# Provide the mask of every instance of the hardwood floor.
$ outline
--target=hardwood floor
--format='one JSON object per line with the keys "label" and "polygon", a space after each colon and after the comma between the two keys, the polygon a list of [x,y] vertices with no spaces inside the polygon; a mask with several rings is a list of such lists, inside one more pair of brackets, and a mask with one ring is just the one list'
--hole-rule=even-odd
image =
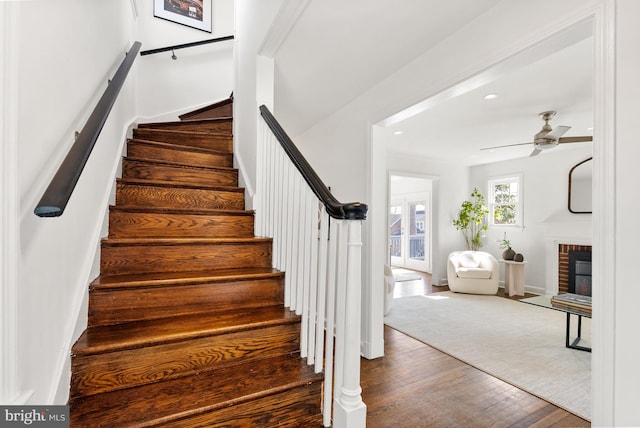
{"label": "hardwood floor", "polygon": [[[362,395],[367,407],[367,427],[575,427],[589,427],[589,422],[483,372],[385,325],[385,357],[374,360],[362,360],[361,375]],[[430,274],[421,274],[422,280],[396,282],[395,297],[446,291],[449,287],[436,287],[431,285]]]}

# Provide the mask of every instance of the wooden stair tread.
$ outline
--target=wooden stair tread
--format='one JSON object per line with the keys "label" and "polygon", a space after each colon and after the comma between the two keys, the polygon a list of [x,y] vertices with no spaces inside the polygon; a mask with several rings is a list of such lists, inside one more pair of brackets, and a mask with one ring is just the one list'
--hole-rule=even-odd
{"label": "wooden stair tread", "polygon": [[70,386],[71,426],[88,427],[172,426],[176,428],[246,426],[320,426],[323,374],[316,374],[301,356],[300,316],[283,305],[285,298],[285,273],[272,268],[272,238],[254,237],[254,210],[245,210],[245,189],[238,186],[238,169],[234,167],[232,115],[232,98],[204,108],[206,115],[193,111],[180,121],[140,124],[129,140],[122,166],[122,178],[117,179],[115,206],[109,207],[109,236],[101,241],[100,276],[90,284],[88,327],[72,348],[72,374]]}
{"label": "wooden stair tread", "polygon": [[215,185],[193,184],[177,182],[156,180],[151,180],[126,178],[118,178],[116,183],[122,184],[146,186],[163,187],[169,187],[191,189],[202,189],[207,190],[231,192],[244,193],[245,189],[241,187],[221,186]]}
{"label": "wooden stair tread", "polygon": [[223,133],[213,134],[209,132],[196,131],[186,130],[173,129],[169,129],[158,127],[159,128],[149,127],[145,127],[141,129],[143,129],[146,131],[151,131],[165,134],[170,135],[174,135],[183,136],[186,138],[190,136],[203,137],[210,137],[214,138],[214,139],[218,137],[223,138],[233,138],[230,134]]}
{"label": "wooden stair tread", "polygon": [[140,321],[113,325],[90,327],[82,334],[72,349],[73,356],[81,356],[149,346],[186,340],[201,337],[218,335],[236,331],[248,330],[273,325],[295,323],[299,322],[300,316],[282,306],[266,306],[252,309],[250,313],[244,310],[201,314],[192,314],[159,319]]}
{"label": "wooden stair tread", "polygon": [[[227,366],[172,380],[75,399],[71,402],[72,408],[72,422],[74,426],[110,427],[149,426],[173,426],[172,422],[236,405],[272,395],[295,388],[304,388],[311,384],[321,382],[323,375],[314,373],[312,367],[308,366],[296,353],[254,361],[249,364],[238,364],[231,367]],[[215,388],[211,386],[216,384],[221,388]]]}
{"label": "wooden stair tread", "polygon": [[252,216],[256,213],[252,210],[243,210],[221,209],[189,208],[176,208],[154,207],[144,207],[120,205],[113,205],[109,207],[111,211],[144,213],[167,214],[179,214],[202,215],[217,215],[240,216]]}
{"label": "wooden stair tread", "polygon": [[168,166],[191,169],[196,170],[211,171],[230,172],[238,172],[237,168],[217,166],[195,166],[173,161],[152,159],[135,157],[127,157],[125,160],[135,162],[142,162],[150,164]]}
{"label": "wooden stair tread", "polygon": [[233,154],[233,137],[231,132],[225,133],[214,133],[202,132],[195,130],[156,128],[137,128],[133,130],[133,137],[147,140],[163,142],[180,146],[192,146],[215,150],[224,153]]}
{"label": "wooden stair tread", "polygon": [[230,155],[232,154],[226,152],[212,149],[193,146],[174,144],[176,143],[168,143],[138,138],[129,138],[128,142],[151,145],[165,148],[175,150],[185,151],[205,154]]}
{"label": "wooden stair tread", "polygon": [[260,279],[283,276],[284,273],[275,269],[264,267],[246,267],[248,268],[221,269],[205,271],[154,273],[134,274],[101,276],[94,280],[91,285],[92,289],[100,289],[138,287],[160,286],[166,284],[190,284],[216,282],[235,280],[243,280]]}
{"label": "wooden stair tread", "polygon": [[139,123],[137,127],[144,128],[153,128],[156,126],[178,126],[186,124],[200,124],[205,125],[209,123],[224,122],[232,122],[234,118],[230,117],[222,117],[220,118],[192,119],[179,121],[157,122],[153,122]]}
{"label": "wooden stair tread", "polygon": [[102,240],[102,246],[140,246],[155,245],[160,246],[164,245],[168,246],[175,245],[201,245],[205,244],[212,245],[239,244],[249,244],[271,242],[271,238],[254,237],[246,238],[166,238],[161,237],[157,238],[106,238]]}
{"label": "wooden stair tread", "polygon": [[196,109],[182,114],[178,116],[181,121],[187,121],[191,119],[204,118],[219,118],[234,114],[233,113],[233,93],[230,97]]}

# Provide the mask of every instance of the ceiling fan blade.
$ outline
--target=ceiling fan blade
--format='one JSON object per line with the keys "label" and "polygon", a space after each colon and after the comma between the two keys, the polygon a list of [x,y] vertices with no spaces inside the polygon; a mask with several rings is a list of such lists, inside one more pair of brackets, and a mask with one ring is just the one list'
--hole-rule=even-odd
{"label": "ceiling fan blade", "polygon": [[578,136],[574,137],[567,137],[559,138],[559,143],[570,143],[585,142],[589,142],[593,141],[592,137],[590,136]]}
{"label": "ceiling fan blade", "polygon": [[521,143],[506,145],[490,147],[482,148],[479,150],[490,150],[500,148],[510,147],[517,146],[532,144],[533,144],[533,142],[529,142],[527,143]]}
{"label": "ceiling fan blade", "polygon": [[537,149],[539,148],[534,148],[534,149],[529,156],[530,157],[532,157],[537,155],[543,150]]}
{"label": "ceiling fan blade", "polygon": [[572,127],[568,126],[559,126],[555,128],[550,132],[543,137],[545,138],[557,139],[559,138],[568,131]]}

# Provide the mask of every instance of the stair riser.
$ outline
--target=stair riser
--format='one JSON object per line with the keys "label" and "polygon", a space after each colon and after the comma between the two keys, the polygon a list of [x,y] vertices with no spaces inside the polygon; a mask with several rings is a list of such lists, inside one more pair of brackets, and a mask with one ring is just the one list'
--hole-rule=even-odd
{"label": "stair riser", "polygon": [[124,158],[122,174],[123,178],[154,180],[203,185],[212,185],[236,187],[238,184],[238,174],[236,170],[220,171],[149,163],[125,159]]}
{"label": "stair riser", "polygon": [[[319,381],[311,384],[302,386],[286,391],[229,407],[218,409],[189,418],[171,422],[171,428],[182,428],[205,427],[211,428],[220,427],[297,427],[305,428],[322,426],[322,411],[319,398],[322,393],[322,385]],[[154,426],[163,426],[163,421]]]}
{"label": "stair riser", "polygon": [[215,269],[240,268],[245,266],[266,267],[271,266],[271,243],[267,241],[258,241],[254,243],[199,244],[177,245],[124,245],[112,246],[103,244],[101,254],[101,275],[108,275],[132,274],[137,273],[196,271]]}
{"label": "stair riser", "polygon": [[210,215],[136,212],[112,211],[109,217],[109,236],[114,238],[123,237],[205,237],[215,238],[238,237],[252,237],[254,232],[254,217],[249,215]]}
{"label": "stair riser", "polygon": [[72,356],[72,370],[74,374],[71,385],[71,397],[94,394],[176,378],[239,361],[244,362],[277,355],[295,352],[299,347],[299,323],[292,323],[264,328],[206,337],[166,344],[93,355]]}
{"label": "stair riser", "polygon": [[284,293],[282,276],[268,279],[221,282],[192,285],[166,285],[153,287],[110,290],[91,290],[89,298],[89,324],[93,326],[176,316],[197,313],[238,309],[250,309],[262,306],[269,306],[282,304]]}
{"label": "stair riser", "polygon": [[139,207],[170,208],[182,208],[221,209],[240,210],[244,209],[244,193],[236,191],[228,191],[192,188],[172,187],[118,183],[116,193],[116,204]]}
{"label": "stair riser", "polygon": [[148,129],[146,128],[188,131],[207,132],[231,136],[233,124],[231,120],[220,120],[222,121],[201,122],[191,123],[187,121],[179,122],[158,123],[144,124],[139,124],[138,129]]}
{"label": "stair riser", "polygon": [[224,153],[232,153],[232,136],[221,136],[217,134],[206,134],[202,133],[190,135],[184,135],[178,132],[175,133],[171,131],[148,129],[135,129],[132,137],[145,140],[155,141],[191,147],[197,147]]}
{"label": "stair riser", "polygon": [[233,155],[229,154],[215,153],[205,153],[194,151],[182,150],[177,146],[172,147],[129,141],[127,145],[127,155],[132,157],[163,161],[169,161],[193,166],[216,167],[233,167]]}
{"label": "stair riser", "polygon": [[226,103],[228,104],[223,104],[216,107],[209,108],[205,108],[197,111],[185,114],[179,116],[181,120],[211,119],[229,117],[233,116],[233,107],[232,103]]}

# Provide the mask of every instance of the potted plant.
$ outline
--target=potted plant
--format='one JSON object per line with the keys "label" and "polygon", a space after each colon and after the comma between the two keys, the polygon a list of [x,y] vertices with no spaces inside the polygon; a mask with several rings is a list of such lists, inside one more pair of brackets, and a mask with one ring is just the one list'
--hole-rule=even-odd
{"label": "potted plant", "polygon": [[503,236],[503,239],[497,241],[499,245],[499,248],[504,250],[502,254],[502,258],[505,260],[513,260],[516,254],[514,250],[511,247],[511,243],[509,239],[507,239],[506,232],[505,232]]}
{"label": "potted plant", "polygon": [[463,202],[457,219],[453,219],[453,224],[457,229],[462,231],[464,237],[467,250],[476,251],[483,246],[482,238],[484,232],[489,228],[486,224],[486,216],[489,212],[485,204],[484,196],[475,187],[471,194],[472,201],[467,200]]}
{"label": "potted plant", "polygon": [[502,239],[497,241],[500,248],[506,250],[502,254],[502,260],[508,260],[512,261],[521,262],[524,260],[524,256],[520,253],[516,253],[511,247],[511,243],[509,239],[508,240],[505,232]]}

